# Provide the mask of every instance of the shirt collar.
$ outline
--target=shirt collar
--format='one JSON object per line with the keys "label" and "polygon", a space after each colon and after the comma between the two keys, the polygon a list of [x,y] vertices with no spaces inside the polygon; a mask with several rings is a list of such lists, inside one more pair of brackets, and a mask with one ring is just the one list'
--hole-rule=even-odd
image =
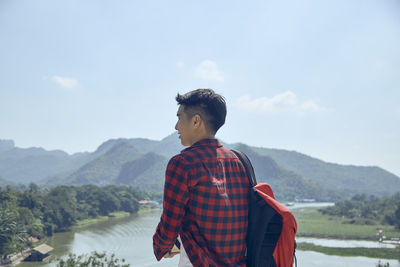
{"label": "shirt collar", "polygon": [[222,147],[222,145],[218,139],[203,139],[198,141],[191,146],[186,148],[181,151],[182,152],[190,150],[194,148],[207,146],[208,147],[213,147],[217,148],[218,147]]}

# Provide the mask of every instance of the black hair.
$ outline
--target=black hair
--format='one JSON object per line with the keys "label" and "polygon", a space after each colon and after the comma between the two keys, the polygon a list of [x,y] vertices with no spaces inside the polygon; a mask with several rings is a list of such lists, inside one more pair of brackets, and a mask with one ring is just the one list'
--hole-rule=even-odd
{"label": "black hair", "polygon": [[224,97],[216,93],[211,89],[197,89],[182,95],[178,93],[176,97],[177,104],[184,106],[184,111],[191,119],[195,114],[199,114],[205,122],[206,129],[211,131],[214,135],[218,130],[225,122],[227,112],[226,103]]}

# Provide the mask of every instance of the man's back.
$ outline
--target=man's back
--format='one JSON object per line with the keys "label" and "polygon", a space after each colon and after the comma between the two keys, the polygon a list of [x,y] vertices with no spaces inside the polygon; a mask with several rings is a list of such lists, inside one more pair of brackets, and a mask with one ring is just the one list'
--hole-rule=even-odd
{"label": "man's back", "polygon": [[[183,95],[177,94],[176,99],[179,106],[177,113],[178,120],[174,128],[178,133],[181,144],[188,147],[178,155],[173,157],[167,165],[164,189],[163,212],[155,233],[153,237],[153,247],[156,258],[160,261],[163,256],[170,257],[176,255],[172,250],[179,234],[188,257],[194,266],[245,266],[246,239],[248,222],[249,181],[244,167],[238,158],[230,151],[224,148],[215,137],[218,130],[225,122],[227,112],[225,100],[222,96],[209,89],[196,89]],[[181,253],[181,262],[186,262],[185,253]]]}
{"label": "man's back", "polygon": [[[194,144],[170,160],[167,168],[164,198],[171,206],[164,206],[165,211],[161,219],[170,226],[177,224],[176,218],[181,218],[179,233],[188,256],[194,266],[245,266],[246,235],[247,231],[249,183],[242,164],[232,152],[226,149],[215,139],[204,139]],[[157,228],[161,235],[164,230]]]}

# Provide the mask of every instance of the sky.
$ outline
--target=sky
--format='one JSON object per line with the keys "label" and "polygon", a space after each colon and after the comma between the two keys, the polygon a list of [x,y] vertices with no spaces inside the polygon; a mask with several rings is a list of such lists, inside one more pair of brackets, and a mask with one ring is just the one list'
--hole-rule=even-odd
{"label": "sky", "polygon": [[18,147],[42,147],[48,150],[60,149],[69,153],[93,151],[103,142],[112,138],[134,138],[138,137],[160,140],[174,132],[177,107],[175,96],[198,88],[211,88],[225,97],[228,109],[226,124],[218,132],[217,137],[227,143],[241,142],[253,146],[293,150],[332,163],[382,167],[400,177],[400,2],[396,0],[282,1],[210,1],[165,1],[35,0],[0,0],[0,139],[12,139]]}

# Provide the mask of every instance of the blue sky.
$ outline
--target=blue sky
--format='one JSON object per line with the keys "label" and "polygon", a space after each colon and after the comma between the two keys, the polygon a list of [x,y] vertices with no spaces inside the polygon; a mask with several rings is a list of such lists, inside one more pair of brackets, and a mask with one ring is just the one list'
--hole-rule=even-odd
{"label": "blue sky", "polygon": [[195,88],[212,88],[226,97],[228,105],[228,115],[226,123],[217,136],[227,143],[242,142],[257,146],[295,150],[326,161],[344,164],[380,166],[400,176],[400,1],[394,1],[205,1],[148,1],[0,0],[0,139],[13,139],[18,147],[42,147],[49,150],[61,149],[70,153],[95,150],[98,145],[111,138],[127,138],[142,137],[159,140],[174,132],[177,106],[174,99],[176,93],[184,93]]}

